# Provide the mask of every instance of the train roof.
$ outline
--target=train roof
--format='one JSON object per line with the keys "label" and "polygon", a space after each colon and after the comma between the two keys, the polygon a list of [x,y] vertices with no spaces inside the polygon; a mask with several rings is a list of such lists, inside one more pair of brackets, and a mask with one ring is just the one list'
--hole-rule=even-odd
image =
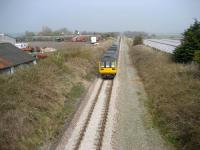
{"label": "train roof", "polygon": [[109,47],[102,57],[101,60],[102,61],[113,61],[117,59],[117,54],[118,56],[117,50],[118,52],[118,46],[120,46],[116,43],[113,43],[111,47]]}
{"label": "train roof", "polygon": [[106,55],[104,54],[116,55],[117,53],[117,51],[107,51],[103,54]]}
{"label": "train roof", "polygon": [[103,56],[103,57],[108,56],[112,57],[116,57],[116,53],[105,53]]}
{"label": "train roof", "polygon": [[117,49],[119,47],[115,46],[111,46],[110,48]]}
{"label": "train roof", "polygon": [[106,51],[105,54],[116,54],[116,51]]}
{"label": "train roof", "polygon": [[118,45],[118,42],[116,41],[115,43],[114,41],[112,45]]}
{"label": "train roof", "polygon": [[117,59],[115,57],[109,56],[105,56],[101,58],[101,61],[115,61]]}
{"label": "train roof", "polygon": [[103,56],[108,56],[106,55],[111,56],[116,56],[117,55],[116,51],[106,51]]}
{"label": "train roof", "polygon": [[118,44],[112,44],[113,47],[118,47]]}
{"label": "train roof", "polygon": [[117,48],[111,47],[106,50],[108,51],[117,51]]}
{"label": "train roof", "polygon": [[118,46],[116,45],[112,45],[111,48],[118,48]]}

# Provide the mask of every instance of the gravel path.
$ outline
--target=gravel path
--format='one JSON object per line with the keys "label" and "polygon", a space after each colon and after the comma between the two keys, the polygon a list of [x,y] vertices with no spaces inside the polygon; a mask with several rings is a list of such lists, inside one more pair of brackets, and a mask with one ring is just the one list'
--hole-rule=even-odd
{"label": "gravel path", "polygon": [[151,122],[148,121],[147,112],[144,106],[144,101],[147,100],[143,85],[138,75],[137,76],[137,71],[133,67],[128,54],[129,49],[128,46],[124,40],[122,40],[120,53],[119,72],[117,78],[119,85],[118,95],[116,100],[117,110],[117,116],[118,116],[116,124],[116,132],[113,140],[115,141],[115,149],[124,150],[167,150],[172,149],[162,138],[157,130],[151,127]]}

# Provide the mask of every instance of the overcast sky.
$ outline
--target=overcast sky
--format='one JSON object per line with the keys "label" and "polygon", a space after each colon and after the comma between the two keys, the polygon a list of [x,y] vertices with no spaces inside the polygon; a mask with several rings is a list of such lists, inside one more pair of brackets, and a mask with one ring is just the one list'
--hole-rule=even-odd
{"label": "overcast sky", "polygon": [[182,33],[189,25],[193,23],[195,17],[200,20],[200,0],[0,0],[0,32],[14,33],[18,33],[26,31],[37,31],[41,30],[42,26],[48,26],[53,29],[56,29],[66,27],[71,30],[102,31],[126,31],[124,30],[143,31],[153,33],[158,33],[171,34]]}

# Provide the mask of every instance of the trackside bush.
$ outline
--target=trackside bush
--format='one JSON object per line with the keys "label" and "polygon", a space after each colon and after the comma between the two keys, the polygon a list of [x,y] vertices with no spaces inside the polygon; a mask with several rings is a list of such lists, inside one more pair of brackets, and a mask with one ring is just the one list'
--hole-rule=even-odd
{"label": "trackside bush", "polygon": [[195,51],[194,57],[194,61],[196,61],[199,65],[200,63],[200,51]]}
{"label": "trackside bush", "polygon": [[109,47],[112,41],[108,41],[102,42],[101,47],[95,47],[84,45],[77,47],[77,44],[69,44],[65,45],[56,52],[48,55],[48,58],[38,61],[37,65],[31,66],[28,68],[19,68],[13,75],[0,74],[0,150],[24,150],[55,149],[54,145],[60,141],[60,137],[63,133],[81,102],[80,98],[87,89],[92,80],[96,77],[96,73],[98,65],[98,58],[102,55],[103,51]]}
{"label": "trackside bush", "polygon": [[144,44],[143,43],[143,39],[141,35],[137,36],[136,36],[133,41],[133,46],[138,45]]}
{"label": "trackside bush", "polygon": [[[137,68],[139,74],[142,79],[146,91],[148,95],[147,105],[150,113],[153,118],[153,125],[159,127],[160,131],[165,138],[176,146],[177,150],[199,150],[200,148],[200,95],[200,72],[198,69],[194,68],[192,64],[183,64],[175,63],[171,60],[171,56],[162,52],[157,52],[150,48],[146,47],[142,45],[138,45],[130,49],[130,55],[135,67]],[[195,53],[199,59],[199,53]]]}
{"label": "trackside bush", "polygon": [[190,26],[190,28],[186,30],[183,34],[183,39],[180,46],[176,48],[173,54],[173,57],[176,62],[187,63],[193,61],[195,51],[200,51],[200,22],[196,20],[195,20],[194,24]]}
{"label": "trackside bush", "polygon": [[194,56],[194,51],[191,49],[183,48],[183,46],[181,46],[177,48],[176,49],[173,54],[174,58],[174,59],[176,62],[185,63],[192,61]]}

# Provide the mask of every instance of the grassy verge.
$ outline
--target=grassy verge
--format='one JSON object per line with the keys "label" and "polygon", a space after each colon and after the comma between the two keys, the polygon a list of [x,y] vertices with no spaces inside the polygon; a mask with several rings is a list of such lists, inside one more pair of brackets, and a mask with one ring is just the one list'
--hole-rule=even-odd
{"label": "grassy verge", "polygon": [[97,64],[99,57],[107,44],[102,44],[104,47],[76,46],[71,45],[64,47],[54,54],[50,56],[45,60],[40,61],[38,64],[29,68],[18,70],[14,75],[0,75],[0,149],[7,150],[15,149],[16,150],[24,150],[26,149],[33,150],[37,149],[57,137],[61,129],[63,128],[66,121],[70,119],[76,110],[80,101],[80,97],[88,86],[90,82],[95,76],[98,64]]}
{"label": "grassy verge", "polygon": [[196,66],[192,65],[176,64],[171,60],[170,55],[160,52],[156,52],[149,48],[142,45],[138,45],[140,46],[130,47],[130,55],[132,59],[133,64],[137,69],[141,78],[142,78],[145,88],[149,97],[148,104],[150,113],[153,117],[154,125],[158,127],[165,138],[175,145],[176,145],[178,149],[191,150],[199,150],[200,146],[200,91],[200,72]]}

